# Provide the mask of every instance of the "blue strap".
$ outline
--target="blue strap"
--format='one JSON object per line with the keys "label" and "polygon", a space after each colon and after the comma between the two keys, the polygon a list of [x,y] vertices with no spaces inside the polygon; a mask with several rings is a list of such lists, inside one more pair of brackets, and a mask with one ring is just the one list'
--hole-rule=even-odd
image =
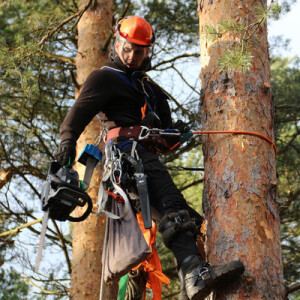
{"label": "blue strap", "polygon": [[137,90],[136,88],[131,81],[132,80],[129,80],[127,76],[123,73],[109,67],[103,66],[105,67],[101,68],[112,72],[117,75],[117,76],[123,80],[131,87],[135,90]]}
{"label": "blue strap", "polygon": [[[104,69],[112,72],[117,75],[117,76],[123,80],[131,87],[135,90],[139,92],[137,88],[134,85],[130,79],[123,73],[111,68],[105,66],[101,69]],[[155,112],[154,111],[152,107],[149,102],[147,95],[145,95],[145,101],[147,104],[148,108],[151,112]],[[151,87],[150,87],[151,89],[153,88]]]}

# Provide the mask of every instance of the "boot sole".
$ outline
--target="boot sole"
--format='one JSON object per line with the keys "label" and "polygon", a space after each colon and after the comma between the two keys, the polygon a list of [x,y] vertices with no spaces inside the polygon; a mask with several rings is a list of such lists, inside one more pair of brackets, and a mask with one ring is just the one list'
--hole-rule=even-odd
{"label": "boot sole", "polygon": [[194,294],[191,298],[191,300],[202,300],[210,294],[213,289],[216,289],[222,285],[232,281],[240,276],[244,272],[245,268],[242,262],[240,261],[234,261],[227,264],[217,267],[215,267],[214,272],[214,279],[207,280],[205,283],[205,287],[200,290]]}

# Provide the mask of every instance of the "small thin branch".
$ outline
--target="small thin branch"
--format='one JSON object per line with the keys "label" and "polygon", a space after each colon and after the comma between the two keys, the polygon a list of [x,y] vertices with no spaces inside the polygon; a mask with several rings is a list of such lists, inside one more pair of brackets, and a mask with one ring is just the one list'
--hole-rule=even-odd
{"label": "small thin branch", "polygon": [[89,7],[93,1],[94,0],[89,0],[88,4],[85,6],[84,7],[80,12],[79,10],[79,16],[76,22],[73,27],[74,28],[76,27],[81,18],[83,14]]}
{"label": "small thin branch", "polygon": [[300,290],[300,282],[297,282],[290,285],[291,286],[286,287],[286,296],[289,294],[294,292]]}
{"label": "small thin branch", "polygon": [[200,57],[200,54],[198,53],[187,53],[180,55],[176,56],[171,59],[167,60],[165,60],[153,66],[152,69],[155,69],[160,66],[165,64],[172,63],[181,58],[194,57]]}
{"label": "small thin branch", "polygon": [[35,224],[38,223],[42,222],[43,218],[39,218],[41,219],[37,219],[31,222],[29,222],[20,226],[17,227],[13,229],[0,234],[0,237],[7,236],[7,235],[11,235],[18,232],[22,229],[30,227]]}
{"label": "small thin branch", "polygon": [[56,295],[60,293],[57,291],[50,291],[46,290],[34,283],[33,284],[32,280],[29,278],[26,279],[25,277],[24,281],[25,283],[33,286],[39,289],[44,294],[52,295]]}
{"label": "small thin branch", "polygon": [[[114,34],[113,30],[109,35],[101,48],[102,51],[106,51],[110,42],[112,39],[114,35]],[[124,10],[120,17],[124,17],[126,15],[131,3],[130,4],[130,0],[126,5]]]}
{"label": "small thin branch", "polygon": [[288,143],[284,146],[284,148],[279,151],[278,154],[280,154],[284,153],[287,149],[289,149],[300,133],[300,130],[296,130],[298,131],[294,134],[292,136]]}
{"label": "small thin branch", "polygon": [[204,180],[203,178],[200,179],[196,181],[193,181],[193,182],[179,189],[180,191],[181,192],[189,188],[198,184],[202,183]]}
{"label": "small thin branch", "polygon": [[[188,115],[190,119],[194,119],[193,118],[192,114],[181,105],[173,96],[168,93],[165,89],[161,88],[166,95],[173,101],[182,112],[184,114]],[[153,81],[152,78],[151,79],[149,75],[148,78],[152,81]]]}
{"label": "small thin branch", "polygon": [[172,66],[172,70],[173,68],[176,72],[188,87],[199,95],[200,95],[200,92],[196,91],[196,89],[192,86],[190,85],[188,81],[187,81],[179,70],[174,66]]}
{"label": "small thin branch", "polygon": [[61,243],[61,246],[62,248],[67,262],[69,274],[71,274],[71,263],[68,252],[65,242],[65,240],[62,235],[56,222],[53,218],[52,221],[57,232],[58,237]]}
{"label": "small thin branch", "polygon": [[86,11],[92,2],[92,0],[89,0],[88,4],[84,6],[84,8],[76,13],[70,16],[64,20],[57,26],[46,34],[41,40],[38,44],[38,45],[42,46],[48,38],[52,36],[52,35],[58,31],[66,24],[75,18],[79,16],[79,17],[76,23],[77,24],[80,19],[85,11]]}
{"label": "small thin branch", "polygon": [[79,90],[80,90],[81,86],[78,82],[74,73],[73,70],[69,70],[71,77],[72,81],[74,84],[76,89]]}
{"label": "small thin branch", "polygon": [[[250,27],[246,29],[246,32],[251,29],[254,28],[253,32],[249,34],[247,38],[246,37],[244,41],[247,42],[248,42],[256,32],[260,25],[264,22],[265,22],[265,19],[267,18],[263,17],[262,16],[261,20],[256,22],[257,23],[251,24],[247,27]],[[252,25],[254,26],[251,26]]]}
{"label": "small thin branch", "polygon": [[164,299],[170,298],[179,294],[180,292],[181,291],[177,291],[175,292],[174,292],[168,295],[164,296],[163,300]]}
{"label": "small thin branch", "polygon": [[52,53],[46,52],[37,52],[36,55],[38,56],[42,56],[47,58],[56,60],[60,62],[65,63],[72,64],[70,65],[76,66],[75,61],[73,58],[67,57],[61,55],[57,55]]}
{"label": "small thin branch", "polygon": [[281,108],[291,108],[300,109],[300,106],[298,105],[291,105],[284,104],[280,105],[275,105],[276,110],[278,107],[278,109]]}

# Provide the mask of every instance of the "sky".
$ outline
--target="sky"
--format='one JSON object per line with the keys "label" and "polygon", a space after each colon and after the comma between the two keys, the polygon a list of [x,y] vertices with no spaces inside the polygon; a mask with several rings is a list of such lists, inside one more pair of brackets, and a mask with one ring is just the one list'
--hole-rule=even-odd
{"label": "sky", "polygon": [[281,50],[280,52],[282,56],[289,56],[291,57],[297,55],[300,57],[300,32],[299,34],[300,26],[300,2],[299,0],[294,4],[293,4],[289,13],[282,15],[278,21],[269,21],[268,28],[269,33],[269,37],[281,35],[286,39],[290,39],[289,48],[288,46],[288,51]]}

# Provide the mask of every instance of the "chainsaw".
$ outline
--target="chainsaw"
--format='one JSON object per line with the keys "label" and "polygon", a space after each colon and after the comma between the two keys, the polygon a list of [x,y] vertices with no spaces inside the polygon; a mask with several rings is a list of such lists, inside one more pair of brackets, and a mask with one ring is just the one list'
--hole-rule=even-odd
{"label": "chainsaw", "polygon": [[[83,181],[79,180],[79,174],[70,166],[62,166],[57,162],[51,162],[46,179],[43,185],[41,194],[42,210],[45,212],[43,220],[38,252],[36,262],[35,271],[37,273],[41,260],[47,225],[49,217],[58,221],[63,221],[80,222],[85,220],[92,211],[93,205],[91,198],[86,192],[90,182],[94,169],[102,158],[102,151],[97,147],[88,143],[77,161],[86,166],[85,174]],[[87,205],[87,207],[80,217],[72,217],[71,214],[77,207],[83,207]]]}

